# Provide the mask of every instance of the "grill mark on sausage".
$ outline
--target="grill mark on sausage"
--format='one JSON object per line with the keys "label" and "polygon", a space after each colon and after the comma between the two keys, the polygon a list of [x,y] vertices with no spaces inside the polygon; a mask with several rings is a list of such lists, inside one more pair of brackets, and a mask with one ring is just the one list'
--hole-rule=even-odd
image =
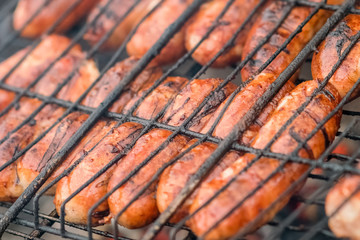
{"label": "grill mark on sausage", "polygon": [[227,97],[225,92],[222,88],[219,92],[215,92],[215,93],[209,100],[205,105],[199,114],[198,114],[189,122],[188,127],[190,128],[199,124],[202,118],[216,111],[218,107],[226,98]]}
{"label": "grill mark on sausage", "polygon": [[[44,155],[40,162],[39,162],[36,170],[39,171],[50,161],[59,148],[60,145],[62,141],[65,137],[68,129],[69,129],[73,122],[73,120],[71,119],[66,119],[66,121],[61,123],[59,127],[57,129],[55,135],[50,144]],[[63,128],[65,124],[67,128],[63,129]]]}
{"label": "grill mark on sausage", "polygon": [[[303,143],[304,141],[296,132],[295,130],[294,132],[294,126],[292,126],[289,130],[289,134],[295,141],[299,143]],[[314,159],[314,155],[312,150],[306,141],[304,144],[304,148],[309,155],[311,159]]]}
{"label": "grill mark on sausage", "polygon": [[[180,109],[182,108],[180,108],[172,111],[174,112],[166,119],[165,119],[161,122],[166,123],[167,123],[171,121],[173,117],[178,111]],[[189,97],[184,101],[183,105],[185,105],[190,101],[190,97]]]}
{"label": "grill mark on sausage", "polygon": [[335,96],[328,90],[329,89],[323,88],[321,92],[331,101],[335,101],[336,100]]}
{"label": "grill mark on sausage", "polygon": [[[320,128],[320,129],[324,137],[325,143],[325,148],[327,148],[330,144],[329,136],[325,128],[323,127]],[[304,112],[306,114],[318,125],[320,124],[321,120],[319,120],[314,116],[310,113],[312,112],[307,111],[307,109],[305,109]]]}

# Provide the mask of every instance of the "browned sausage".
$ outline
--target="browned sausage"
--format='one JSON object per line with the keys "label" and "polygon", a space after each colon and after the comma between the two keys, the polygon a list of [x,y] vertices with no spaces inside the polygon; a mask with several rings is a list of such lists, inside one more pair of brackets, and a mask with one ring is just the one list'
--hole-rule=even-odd
{"label": "browned sausage", "polygon": [[[262,157],[257,161],[244,173],[237,175],[255,156],[248,153],[241,157],[232,165],[211,181],[202,184],[191,208],[191,213],[197,209],[232,178],[236,176],[236,180],[218,196],[189,220],[191,228],[198,237],[203,234],[234,207],[276,169],[282,162],[278,160]],[[309,168],[306,164],[288,163],[279,171],[259,190],[234,211],[208,234],[204,239],[226,239],[232,236],[251,222],[264,210],[268,208],[285,191]],[[289,154],[296,149],[299,141],[303,141],[316,126],[322,120],[335,108],[341,99],[336,89],[329,84],[321,93],[316,96],[306,108],[286,129],[271,147],[271,151],[276,153]],[[253,142],[251,147],[263,149],[276,133],[295,112],[297,108],[303,104],[319,85],[318,81],[309,81],[301,84],[282,100],[266,124],[261,128],[259,133]],[[298,153],[299,157],[314,159],[318,158],[334,138],[339,127],[341,114],[339,111],[316,133]],[[254,230],[271,219],[288,201],[296,189],[272,207],[270,212],[263,216],[252,230]]]}
{"label": "browned sausage", "polygon": [[[65,13],[76,1],[64,0],[50,0],[47,4],[47,0],[20,0],[15,10],[13,18],[13,23],[15,30],[20,30],[35,13],[45,4],[46,4],[39,13],[25,28],[20,34],[24,37],[35,38],[41,36],[47,30],[54,25],[57,20],[62,17]],[[75,7],[56,28],[55,32],[61,33],[66,31],[76,24],[80,20],[87,15],[90,10],[94,7],[99,0],[80,0],[80,4]]]}
{"label": "browned sausage", "polygon": [[[60,208],[65,199],[69,196],[101,169],[112,159],[137,137],[140,132],[142,127],[140,124],[127,122],[112,130],[111,134],[107,135],[96,148],[87,155],[85,157],[77,167],[67,176],[61,179],[57,187],[54,202],[58,213],[60,213]],[[81,224],[86,224],[88,211],[102,196],[106,194],[107,186],[107,182],[116,166],[113,166],[68,202],[65,209],[65,219],[68,221]],[[108,205],[106,201],[100,205],[92,215],[92,224],[97,225],[101,222],[104,217],[108,215]]]}
{"label": "browned sausage", "polygon": [[[101,15],[96,20],[90,27],[86,34],[84,35],[84,39],[88,41],[92,45],[94,45],[102,39],[115,25],[136,2],[136,0],[113,0]],[[101,45],[101,49],[105,50],[109,50],[118,48],[123,42],[132,29],[137,25],[140,21],[160,0],[144,0],[139,2],[131,12],[116,26],[114,31],[106,41]],[[100,12],[105,6],[108,2],[107,0],[101,0],[99,4],[91,11],[87,19],[88,24],[92,23]]]}
{"label": "browned sausage", "polygon": [[[334,232],[336,236],[341,238],[358,239],[360,238],[360,234],[358,226],[359,218],[360,215],[359,210],[360,196],[359,192],[356,192],[360,184],[360,177],[357,175],[353,175],[351,176],[347,176],[342,179],[331,189],[326,198],[325,205],[326,214],[330,217],[328,222],[330,229]],[[359,164],[357,167],[359,168]]]}
{"label": "browned sausage", "polygon": [[[114,218],[120,210],[129,203],[132,198],[147,184],[159,168],[178,154],[187,143],[187,138],[182,136],[177,136],[158,154],[134,176],[121,187],[114,192],[108,199],[111,214]],[[110,190],[124,178],[138,165],[145,160],[147,156],[161,145],[172,133],[171,131],[158,129],[154,129],[139,139],[133,148],[133,149],[118,165],[109,181],[108,190]],[[159,214],[156,203],[155,197],[157,181],[155,181],[146,191],[141,197],[140,197],[117,219],[118,223],[128,228],[137,228],[145,226],[153,221]]]}
{"label": "browned sausage", "polygon": [[[98,77],[99,73],[97,68],[93,60],[88,60],[84,62],[85,55],[81,50],[80,45],[75,45],[68,53],[65,57],[61,58],[40,80],[31,90],[44,95],[50,95],[57,85],[66,79],[78,64],[81,64],[79,71],[66,86],[65,85],[57,96],[65,100],[75,101],[85,89],[89,87],[92,82]],[[4,82],[12,86],[25,88],[39,76],[68,46],[71,40],[65,37],[54,35],[50,35],[40,42],[40,43],[32,52],[16,69]],[[25,48],[0,64],[0,78],[4,77],[30,49]],[[4,90],[0,90],[0,110],[4,109],[14,98],[14,93]]]}
{"label": "browned sausage", "polygon": [[[196,61],[203,65],[204,65],[216,55],[233,36],[238,28],[242,25],[244,21],[260,1],[258,0],[235,0],[224,16],[220,21],[218,25],[210,35],[195,51],[192,56]],[[226,0],[212,0],[202,5],[199,11],[191,20],[189,24],[186,28],[185,39],[185,46],[188,51],[195,47],[204,36],[217,17],[225,7],[228,1]],[[234,45],[230,48],[215,61],[212,66],[215,67],[224,67],[234,63],[240,60],[243,48],[249,28],[252,23],[249,23],[236,39]]]}
{"label": "browned sausage", "polygon": [[[70,205],[66,205],[67,212],[65,218],[69,221],[77,223],[86,224],[86,220],[87,212],[93,204],[103,196],[106,192],[107,183],[115,167],[113,167],[100,177],[101,181],[97,179],[76,196]],[[162,109],[158,106],[165,105],[168,98],[170,98],[178,92],[180,87],[186,82],[186,79],[178,77],[171,77],[166,80],[155,89],[140,105],[134,115],[148,119],[152,118],[155,113],[155,115]],[[82,169],[93,168],[93,162],[89,160],[86,160],[89,156],[98,161],[97,166],[95,166],[95,170],[91,170],[92,175],[106,165],[116,154],[120,152],[110,153],[97,149],[104,149],[107,143],[104,139],[95,149],[95,153],[90,153],[79,166],[75,168],[74,172],[81,172]],[[65,185],[60,182],[56,191],[56,195],[60,194],[56,201],[57,208],[58,210],[63,201],[81,185],[72,182],[77,180],[74,178],[67,178],[68,184]],[[108,207],[107,203],[103,203],[97,212],[102,212],[102,214],[98,214],[94,216],[93,223],[95,225],[106,222],[109,218],[103,219],[107,214],[106,213]],[[89,196],[85,194],[94,194],[93,200],[87,204],[79,206],[85,197]],[[106,137],[110,141],[114,141],[117,137],[115,132]],[[96,151],[102,151],[104,155],[103,157],[98,159],[97,156],[91,154],[100,154]],[[136,101],[130,101],[126,107],[130,108]],[[156,104],[150,104],[148,103],[154,103],[155,98],[165,102],[156,102]],[[71,209],[79,209],[79,211],[74,211]],[[102,187],[96,187],[99,183]],[[136,124],[134,123],[127,123],[126,126],[130,124]],[[143,93],[136,93],[137,95],[141,95]],[[105,129],[100,132],[109,131]],[[77,160],[74,157],[72,161]],[[104,181],[103,184],[99,182]],[[146,105],[143,107],[143,103]],[[145,153],[144,156],[148,156]],[[72,172],[71,174],[77,174]],[[68,185],[71,186],[69,189]]]}
{"label": "browned sausage", "polygon": [[[161,122],[171,125],[176,126],[180,126],[203,101],[206,97],[220,85],[222,81],[221,79],[216,79],[212,78],[210,79],[195,79],[190,83],[178,94],[165,113],[163,119],[162,117]],[[188,124],[190,129],[194,131],[199,131],[206,123],[212,115],[216,109],[226,97],[230,95],[236,88],[235,84],[229,83],[219,91],[215,93],[213,97],[206,102],[206,105],[202,109]]]}
{"label": "browned sausage", "polygon": [[[0,145],[0,152],[3,156],[1,165],[7,162],[27,145],[49,127],[60,117],[64,110],[56,105],[49,105],[45,106],[35,117],[35,118],[16,132],[10,135],[11,136]],[[72,71],[76,64],[82,64],[84,54],[77,44],[68,55],[55,64],[54,68],[32,89],[41,94],[49,95],[59,84],[63,82]],[[75,101],[82,93],[95,79],[98,75],[98,71],[91,59],[85,62],[78,72],[63,89],[59,92],[58,97],[66,100]],[[40,100],[23,98],[19,102],[19,106],[10,110],[8,113],[1,118],[2,125],[0,128],[4,134],[1,138],[5,137],[6,133],[13,130],[35,110],[41,104]],[[5,184],[5,188],[0,190],[0,199],[15,200],[27,185],[20,181],[16,165],[22,158],[22,157],[3,170],[0,181]],[[41,51],[32,56],[28,62],[23,63],[24,69],[20,70],[25,70],[38,65],[39,69],[48,64],[46,59],[41,58],[41,52],[50,52],[49,56],[53,57],[52,50],[45,48],[48,47],[56,48],[56,43],[70,42],[65,38],[53,35],[45,39]],[[24,73],[17,73],[25,79],[29,80]],[[16,192],[8,189],[16,188]],[[17,179],[13,182],[11,179]]]}
{"label": "browned sausage", "polygon": [[[117,63],[111,68],[110,68],[102,78],[94,87],[84,100],[83,104],[87,106],[96,108],[98,106],[119,83],[132,69],[136,65],[137,59],[131,57]],[[161,69],[157,67],[151,67],[145,69],[138,77],[127,86],[126,86],[121,95],[112,105],[109,110],[115,112],[122,112],[123,109],[130,100],[135,98],[139,99],[141,95],[137,95],[141,89],[146,89],[150,87],[157,79],[161,77],[162,73]]]}
{"label": "browned sausage", "polygon": [[[137,58],[140,58],[151,48],[164,32],[166,28],[176,20],[185,10],[192,0],[165,0],[160,7],[155,10],[139,27],[136,32],[127,45],[127,50],[128,54]],[[164,65],[172,63],[182,56],[185,51],[184,40],[184,28],[182,28],[168,43],[154,59],[152,63],[160,65]]]}
{"label": "browned sausage", "polygon": [[[255,79],[246,85],[235,97],[229,106],[226,110],[217,126],[214,130],[213,135],[220,138],[225,138],[230,132],[235,124],[242,119],[245,114],[249,111],[254,104],[265,92],[276,79],[276,75],[268,73],[263,73],[258,75]],[[279,101],[289,92],[293,89],[294,85],[292,82],[287,82],[279,92],[265,108],[257,119],[241,137],[239,140],[240,143],[247,145],[250,143],[259,130],[265,123],[275,109]],[[225,100],[216,111],[201,131],[203,133],[207,133],[223,109],[226,102]]]}
{"label": "browned sausage", "polygon": [[[143,118],[147,119],[151,119],[157,115],[165,106],[172,97],[175,96],[188,81],[186,78],[178,77],[169,77],[157,87],[143,100],[138,108],[134,111],[134,115]],[[136,102],[144,93],[148,89],[146,88],[139,91],[138,96],[140,97],[132,98],[125,107],[123,111],[126,113]]]}
{"label": "browned sausage", "polygon": [[[306,7],[297,6],[292,9],[290,13],[277,31],[273,34],[268,42],[260,48],[257,52],[241,71],[242,78],[244,81],[255,76],[259,68],[270,58],[305,19],[309,16],[313,9]],[[303,48],[325,22],[330,13],[321,9],[303,28],[301,32],[296,35],[287,46],[266,68],[263,72],[278,75],[284,70]],[[243,60],[275,27],[275,26],[291,3],[286,1],[275,0],[270,3],[256,20],[248,35],[249,36],[245,44],[243,54]],[[334,4],[341,3],[343,0],[333,0],[327,2],[330,4]],[[316,2],[320,2],[320,0],[315,0]]]}
{"label": "browned sausage", "polygon": [[[217,146],[216,144],[206,142],[197,146],[178,160],[164,171],[161,176],[157,188],[156,197],[156,201],[159,211],[163,212],[181,191],[184,187],[192,175],[196,173],[199,168],[212,153],[213,153]],[[234,151],[227,153],[224,157],[215,167],[211,172],[202,182],[207,182],[211,180],[232,164],[240,155],[240,154]],[[196,195],[196,189],[195,191],[176,212],[171,219],[170,222],[176,223],[189,214],[189,210]],[[184,149],[188,148],[198,140],[191,140]]]}
{"label": "browned sausage", "polygon": [[[360,29],[360,16],[356,15],[349,15],[342,21],[338,25],[327,37],[321,44],[318,49],[314,54],[312,62],[312,70],[313,78],[323,80],[330,72],[332,68],[338,60],[345,49],[348,47],[354,36]],[[358,41],[351,50],[344,61],[341,64],[329,81],[333,84],[343,98],[346,95],[360,76],[360,65],[359,60],[360,48],[360,44]],[[350,100],[351,100],[358,96],[360,92],[360,88],[357,88],[352,94]]]}
{"label": "browned sausage", "polygon": [[[198,151],[194,149],[195,153],[190,152],[188,157],[187,155],[168,168],[164,172],[161,176],[158,186],[157,195],[157,202],[160,212],[164,211],[179,193],[189,179],[197,170],[215,149],[217,145],[211,144],[201,144]],[[245,114],[251,108],[254,103],[266,90],[276,77],[271,74],[259,74],[256,79],[251,82],[238,94],[225,112],[219,124],[215,129],[215,136],[223,138],[229,133],[234,126]],[[248,130],[241,136],[240,142],[248,146],[260,129],[265,123],[275,109],[278,103],[293,87],[292,83],[288,82],[262,112],[254,124],[250,126]],[[189,198],[171,219],[172,222],[177,222],[189,214],[189,210],[196,193]],[[225,102],[223,102],[210,119],[201,132],[206,133],[220,113],[224,106]],[[221,167],[219,168],[224,168],[234,161],[235,152],[230,156],[226,157],[220,161]],[[213,170],[210,177],[205,180],[208,181],[216,176],[217,170]],[[199,157],[195,154],[200,152],[200,148],[202,153]],[[210,154],[205,154],[207,149]]]}

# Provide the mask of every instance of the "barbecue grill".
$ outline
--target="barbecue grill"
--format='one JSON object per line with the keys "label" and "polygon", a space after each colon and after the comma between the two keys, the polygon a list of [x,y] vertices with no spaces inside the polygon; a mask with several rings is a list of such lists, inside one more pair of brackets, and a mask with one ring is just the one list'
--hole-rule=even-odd
{"label": "barbecue grill", "polygon": [[[173,132],[167,141],[151,154],[122,181],[116,186],[119,188],[134,175],[179,133],[199,140],[195,144],[160,168],[141,193],[157,179],[165,168],[196,146],[205,141],[217,143],[218,147],[202,166],[165,212],[160,215],[146,230],[142,239],[153,239],[161,229],[165,229],[171,237],[181,239],[197,239],[184,224],[188,217],[176,225],[168,224],[169,218],[191,193],[212,167],[230,149],[253,153],[257,156],[253,162],[264,156],[279,159],[283,165],[288,162],[308,164],[310,168],[300,179],[292,184],[289,191],[308,178],[307,184],[274,219],[258,231],[259,235],[271,239],[290,237],[304,239],[316,237],[320,239],[336,238],[327,226],[327,218],[324,213],[324,198],[327,192],[345,173],[360,174],[360,170],[355,168],[354,164],[360,155],[360,108],[356,102],[345,105],[346,97],[328,117],[319,123],[313,134],[338,110],[344,107],[342,127],[335,140],[326,150],[318,160],[313,160],[297,157],[296,152],[291,156],[269,152],[269,147],[260,150],[238,144],[236,140],[247,128],[271,99],[292,75],[301,68],[300,81],[311,79],[309,72],[309,64],[311,54],[334,26],[348,14],[360,14],[360,10],[354,9],[355,0],[348,0],[341,6],[328,5],[325,0],[319,4],[305,0],[289,0],[289,7],[274,30],[238,65],[227,68],[225,81],[213,92],[204,101],[180,127],[174,127],[157,121],[170,103],[154,119],[148,120],[133,116],[132,113],[144,98],[170,75],[183,76],[194,79],[211,75],[218,77],[218,70],[209,69],[212,63],[233,44],[236,37],[266,2],[262,0],[232,38],[210,62],[202,66],[191,60],[191,55],[200,44],[184,55],[174,64],[168,67],[163,75],[137,102],[127,115],[106,111],[129,83],[144,69],[171,38],[197,10],[204,1],[195,0],[188,8],[164,33],[153,47],[137,64],[98,108],[94,109],[80,105],[81,101],[106,71],[116,62],[126,58],[125,46],[137,28],[129,34],[126,41],[114,53],[101,53],[99,48],[111,34],[116,25],[94,46],[90,48],[81,38],[93,22],[78,25],[67,34],[73,39],[67,50],[77,43],[81,43],[87,51],[87,58],[96,58],[102,74],[89,89],[75,102],[65,101],[54,97],[76,72],[75,69],[70,75],[49,97],[29,91],[61,57],[65,55],[66,51],[59,57],[26,89],[11,86],[3,82],[20,64],[26,56],[0,80],[0,88],[16,93],[16,97],[10,105],[0,113],[1,117],[18,104],[19,99],[23,96],[39,99],[42,103],[39,108],[24,121],[15,130],[29,122],[46,104],[56,104],[67,109],[61,118],[24,149],[16,154],[9,162],[0,167],[0,171],[11,164],[35,144],[60,121],[73,111],[81,111],[91,115],[83,125],[46,166],[15,203],[0,203],[1,210],[0,233],[4,239],[15,237],[29,239],[52,239],[56,236],[73,239],[97,239],[101,238],[132,239],[136,237],[126,237],[114,220],[112,225],[105,228],[92,227],[90,223],[86,226],[66,222],[63,217],[59,217],[54,210],[43,207],[52,199],[44,195],[48,187],[40,189],[51,172],[73,146],[77,143],[101,116],[117,120],[119,124],[129,121],[140,123],[145,127],[138,138],[153,128],[167,129]],[[227,83],[236,79],[239,87],[226,104],[228,107],[235,94],[248,83],[241,82],[237,76],[240,71],[262,45],[266,43],[295,6],[307,6],[313,9],[311,14],[296,30],[278,50],[260,69],[267,67],[272,61],[301,30],[304,25],[321,9],[332,10],[333,14],[324,25],[253,107],[224,140],[220,140],[208,134],[202,134],[188,130],[186,126],[201,109],[212,95]],[[19,37],[21,31],[15,31],[10,28],[11,17],[17,1],[6,0],[0,2],[0,60],[5,59],[19,49],[29,44],[31,52],[39,43],[41,39],[29,40]],[[127,151],[122,151],[106,166],[71,196],[68,200],[118,161]],[[323,87],[360,37],[360,31],[342,54],[337,64],[321,86]],[[229,0],[227,4],[202,40],[203,42],[221,22],[221,18],[235,0]],[[342,144],[348,144],[356,150],[351,154],[333,153],[334,148]],[[80,0],[74,0],[69,10],[44,34],[50,34],[68,13],[79,4]],[[281,171],[280,167],[261,183],[247,198],[254,194],[275,174]],[[310,98],[284,126],[283,131],[306,106],[311,100]],[[112,0],[108,1],[97,17],[104,13]],[[124,17],[115,20],[118,24],[134,9],[130,8]],[[244,231],[240,231],[233,239],[244,237]],[[251,225],[253,225],[266,213],[265,209]],[[49,1],[47,0],[34,15],[34,18]],[[298,150],[306,143],[300,141]],[[74,166],[64,172],[62,176],[71,171]],[[309,211],[315,212],[311,217],[307,216]],[[353,89],[360,84],[359,79]],[[110,192],[101,200],[106,200]],[[246,199],[236,205],[241,206]],[[155,8],[162,5],[162,0]],[[91,220],[91,212],[87,218]],[[119,214],[124,213],[125,207]],[[141,20],[148,17],[151,12]],[[278,201],[284,196],[280,195]],[[313,97],[318,93],[314,92]],[[256,239],[256,235],[251,236]]]}

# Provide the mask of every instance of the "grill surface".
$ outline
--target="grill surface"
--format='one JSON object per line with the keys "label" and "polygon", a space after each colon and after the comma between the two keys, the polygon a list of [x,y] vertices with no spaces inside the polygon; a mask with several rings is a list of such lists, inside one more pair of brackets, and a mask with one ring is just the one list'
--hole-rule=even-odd
{"label": "grill surface", "polygon": [[[311,169],[290,187],[294,188],[304,179],[309,178],[303,190],[292,198],[288,206],[263,228],[251,236],[256,239],[260,234],[270,239],[293,237],[293,238],[308,239],[315,236],[320,239],[336,238],[327,227],[327,218],[324,213],[324,198],[327,192],[344,173],[360,174],[360,170],[352,166],[360,154],[360,122],[360,107],[356,102],[346,105],[343,114],[342,128],[335,140],[317,161],[301,158],[294,155],[289,156],[270,152],[269,148],[276,138],[263,150],[242,146],[234,141],[241,135],[257,116],[261,110],[265,106],[297,69],[302,68],[300,78],[304,80],[311,79],[309,72],[309,61],[311,53],[338,21],[350,13],[360,14],[354,7],[354,0],[348,0],[343,6],[329,6],[326,2],[315,3],[304,0],[289,0],[292,4],[288,11],[284,13],[281,21],[285,20],[292,8],[298,5],[313,7],[313,12],[267,62],[260,69],[264,69],[286,46],[319,9],[333,10],[334,14],[324,26],[256,103],[254,107],[235,127],[228,137],[222,141],[211,136],[211,130],[206,135],[186,130],[186,125],[201,109],[214,92],[219,90],[227,83],[236,79],[239,86],[225,106],[228,106],[235,95],[248,82],[241,82],[237,76],[240,71],[262,45],[266,43],[276,30],[266,36],[256,49],[237,65],[225,70],[225,81],[213,92],[205,100],[179,128],[156,122],[169,104],[151,121],[132,116],[132,113],[145,97],[170,75],[183,76],[193,79],[212,76],[219,77],[220,72],[208,68],[231,44],[254,14],[266,2],[262,0],[234,36],[208,64],[201,66],[191,60],[191,55],[201,43],[168,68],[164,74],[131,109],[127,115],[109,112],[106,110],[123,90],[127,83],[131,82],[148,64],[171,38],[194,13],[203,2],[202,0],[195,0],[176,22],[170,26],[153,48],[149,51],[97,109],[78,105],[81,101],[106,71],[116,62],[126,57],[125,48],[127,41],[113,53],[102,53],[98,51],[99,47],[110,35],[116,26],[96,45],[90,49],[83,41],[82,37],[91,24],[80,24],[67,34],[72,37],[72,44],[66,49],[80,42],[87,51],[87,58],[95,58],[101,70],[101,76],[74,104],[54,97],[57,93],[72,77],[75,71],[48,97],[29,91],[54,64],[60,58],[65,55],[67,50],[37,79],[25,90],[5,84],[4,80],[13,72],[26,56],[0,81],[0,88],[14,92],[18,95],[11,104],[1,112],[1,117],[16,105],[22,96],[36,98],[42,101],[42,105],[21,124],[14,131],[29,122],[47,104],[55,103],[67,109],[61,118],[35,140],[4,165],[0,167],[0,171],[11,164],[35,144],[60,121],[73,111],[78,110],[90,114],[89,118],[25,191],[14,204],[0,203],[2,211],[0,223],[0,234],[6,234],[28,239],[38,239],[43,238],[54,239],[55,235],[73,239],[111,238],[130,239],[123,236],[123,229],[119,229],[114,221],[113,227],[97,228],[69,223],[58,217],[55,210],[42,208],[45,202],[52,201],[44,194],[47,188],[38,191],[56,165],[62,158],[81,138],[101,116],[116,119],[119,125],[128,121],[139,122],[145,127],[139,137],[155,127],[173,131],[171,137],[134,169],[117,187],[121,186],[179,133],[199,140],[196,143],[160,169],[138,195],[145,191],[164,169],[196,146],[205,141],[218,143],[218,148],[198,171],[172,204],[147,230],[143,239],[152,239],[164,225],[173,237],[180,229],[184,238],[191,239],[196,238],[184,224],[185,220],[175,226],[168,224],[167,221],[171,215],[190,194],[210,168],[230,149],[253,153],[257,155],[253,162],[264,156],[276,158],[282,161],[281,167],[288,162],[296,162],[309,164]],[[28,44],[33,51],[41,39],[32,41],[20,38],[19,33],[11,30],[11,17],[17,1],[0,1],[0,60],[4,59]],[[352,155],[331,153],[340,144],[347,144],[356,149]],[[83,188],[114,164],[125,154],[124,150],[82,187]],[[234,1],[229,0],[227,5],[207,33],[203,40],[220,24],[221,18]],[[50,34],[67,14],[80,2],[76,0],[67,12],[45,34]],[[339,60],[339,65],[351,48],[360,39],[360,31]],[[271,175],[247,197],[251,196],[269,180]],[[333,112],[334,113],[345,105],[346,97]],[[325,118],[312,133],[314,134],[325,122]],[[311,100],[310,99],[298,110],[299,114]],[[289,125],[297,115],[294,115],[285,125]],[[331,73],[324,82],[323,87],[331,77]],[[243,237],[242,232],[233,238]],[[62,176],[71,171],[70,167]],[[112,0],[107,3],[101,14]],[[124,18],[117,20],[118,25]],[[135,30],[127,37],[130,39]],[[298,149],[300,149],[304,143],[300,143]],[[315,171],[318,167],[324,171]],[[273,174],[281,170],[279,167]],[[315,212],[310,218],[310,212]],[[6,141],[6,136],[1,142]],[[110,193],[101,200],[107,198]]]}

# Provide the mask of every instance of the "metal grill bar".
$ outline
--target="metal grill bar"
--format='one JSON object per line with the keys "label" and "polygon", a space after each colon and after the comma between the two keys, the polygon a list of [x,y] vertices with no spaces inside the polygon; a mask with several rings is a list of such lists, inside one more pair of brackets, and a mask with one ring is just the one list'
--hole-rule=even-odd
{"label": "metal grill bar", "polygon": [[180,29],[181,25],[180,23],[183,22],[191,16],[201,4],[201,0],[195,0],[194,3],[189,6],[179,18],[178,21],[170,25],[151,50],[145,54],[145,56],[141,58],[136,66],[116,87],[109,95],[98,109],[94,111],[74,135],[72,139],[64,145],[64,146],[53,159],[40,173],[24,192],[8,210],[0,221],[0,234],[4,232],[10,221],[14,219],[18,213],[25,205],[30,200],[28,196],[32,197],[39,188],[45,182],[45,178],[49,176],[61,159],[71,148],[86,132],[101,115],[110,105],[122,91],[124,87],[140,73],[143,68],[147,66],[147,65],[165,45],[169,40],[172,35]]}
{"label": "metal grill bar", "polygon": [[[201,139],[197,142],[199,143],[202,141],[209,140],[218,143],[221,141],[208,135],[211,133],[205,135],[189,131],[184,126],[178,127],[167,126],[166,124],[162,124],[155,122],[156,118],[149,121],[149,120],[142,119],[127,115],[106,112],[105,109],[103,111],[105,116],[120,119],[120,123],[128,120],[132,121],[139,122],[149,129],[152,126],[158,127],[171,130],[177,133],[174,136],[179,133]],[[232,143],[228,142],[228,147],[238,150],[253,152],[267,156],[279,157],[280,159],[285,161],[304,162],[313,166],[320,166],[324,169],[331,169],[338,172],[342,172],[347,171],[357,173],[360,171],[352,169],[350,166],[339,167],[337,164],[330,163],[326,164],[321,164],[317,163],[313,164],[312,160],[300,158],[295,156],[288,156],[279,154],[275,154],[261,150],[257,149],[248,148],[240,145],[236,143]],[[98,111],[97,109],[93,109],[81,106],[78,105],[79,101],[73,104],[62,100],[57,99],[53,96],[48,97],[39,95],[35,93],[28,92],[24,92],[23,95],[26,96],[30,96],[41,99],[43,102],[50,103],[55,103],[59,105],[67,108],[80,110],[91,114]],[[183,63],[192,53],[188,53],[180,60],[166,73],[157,81],[155,85],[158,86],[166,77],[169,74]],[[195,76],[199,76],[205,72],[212,62],[225,51],[227,47],[231,46],[231,42],[233,42],[236,36],[234,36],[224,47],[212,60],[198,72]],[[315,4],[307,2],[309,6],[312,5],[317,9],[327,9],[336,10],[340,7],[334,7],[330,5],[323,4]],[[5,84],[0,84],[0,87],[12,91],[21,93],[23,90],[12,87]],[[243,67],[239,67],[226,79],[226,83],[230,81],[241,69]],[[347,137],[350,139],[359,140],[359,137],[348,133],[342,137]],[[352,111],[347,111],[346,114],[353,116],[355,116],[360,113]],[[282,46],[286,46],[296,34],[293,33],[291,39],[287,39],[287,43]],[[145,97],[144,96],[141,100],[137,101],[137,105],[140,104]],[[306,1],[293,1],[301,5],[303,4],[301,3]],[[209,31],[206,37],[203,38],[203,41],[209,35],[211,31]],[[296,31],[300,31],[302,27],[299,26]],[[106,39],[112,34],[110,33],[103,39]],[[151,91],[150,89],[147,94],[149,94],[155,87],[154,85]],[[128,175],[128,179],[129,178],[136,173]],[[237,34],[241,32],[241,27],[240,30],[238,28]],[[340,132],[340,137],[345,132]],[[228,2],[228,7],[232,4]],[[198,107],[199,111],[200,111],[202,107]],[[65,232],[65,236],[68,236],[67,232]],[[278,55],[281,51],[277,50]],[[142,169],[141,168],[140,164],[138,169]],[[309,16],[307,21],[311,19]],[[263,45],[259,44],[259,48]],[[94,54],[97,50],[93,50]],[[267,61],[268,65],[271,61]],[[352,8],[351,12],[355,11]],[[195,48],[191,51],[195,51],[196,47]],[[237,92],[238,91],[242,88],[238,88]],[[133,110],[137,108],[134,106]],[[261,3],[257,6],[260,7]],[[151,157],[147,160],[150,161]],[[305,26],[305,23],[301,24]],[[216,26],[214,23],[214,29]],[[252,57],[248,57],[249,60]],[[241,63],[241,64],[245,65],[245,63]],[[210,98],[210,94],[207,99]],[[346,159],[345,155],[343,159]],[[51,128],[56,125],[54,124]],[[267,39],[266,41],[262,44],[266,43]],[[102,44],[98,44],[99,46]],[[230,104],[230,100],[228,104]],[[165,106],[164,112],[166,108]],[[121,93],[121,86],[120,91]],[[59,122],[60,120],[56,121]]]}
{"label": "metal grill bar", "polygon": [[[300,66],[300,65],[306,58],[316,47],[338,21],[344,17],[347,10],[354,5],[354,1],[348,1],[341,8],[330,17],[327,23],[322,28],[298,55],[294,60],[280,75],[260,99],[256,102],[254,107],[249,111],[239,123],[237,123],[229,135],[222,141],[214,152],[191,178],[186,185],[165,211],[160,216],[145,234],[144,239],[152,239],[161,227],[171,216],[175,211],[185,200],[197,186],[200,182],[200,180],[216,163],[229,149],[232,142],[236,141],[238,138],[256,118],[258,113],[271,99],[275,94]],[[274,140],[276,140],[275,136]]]}

